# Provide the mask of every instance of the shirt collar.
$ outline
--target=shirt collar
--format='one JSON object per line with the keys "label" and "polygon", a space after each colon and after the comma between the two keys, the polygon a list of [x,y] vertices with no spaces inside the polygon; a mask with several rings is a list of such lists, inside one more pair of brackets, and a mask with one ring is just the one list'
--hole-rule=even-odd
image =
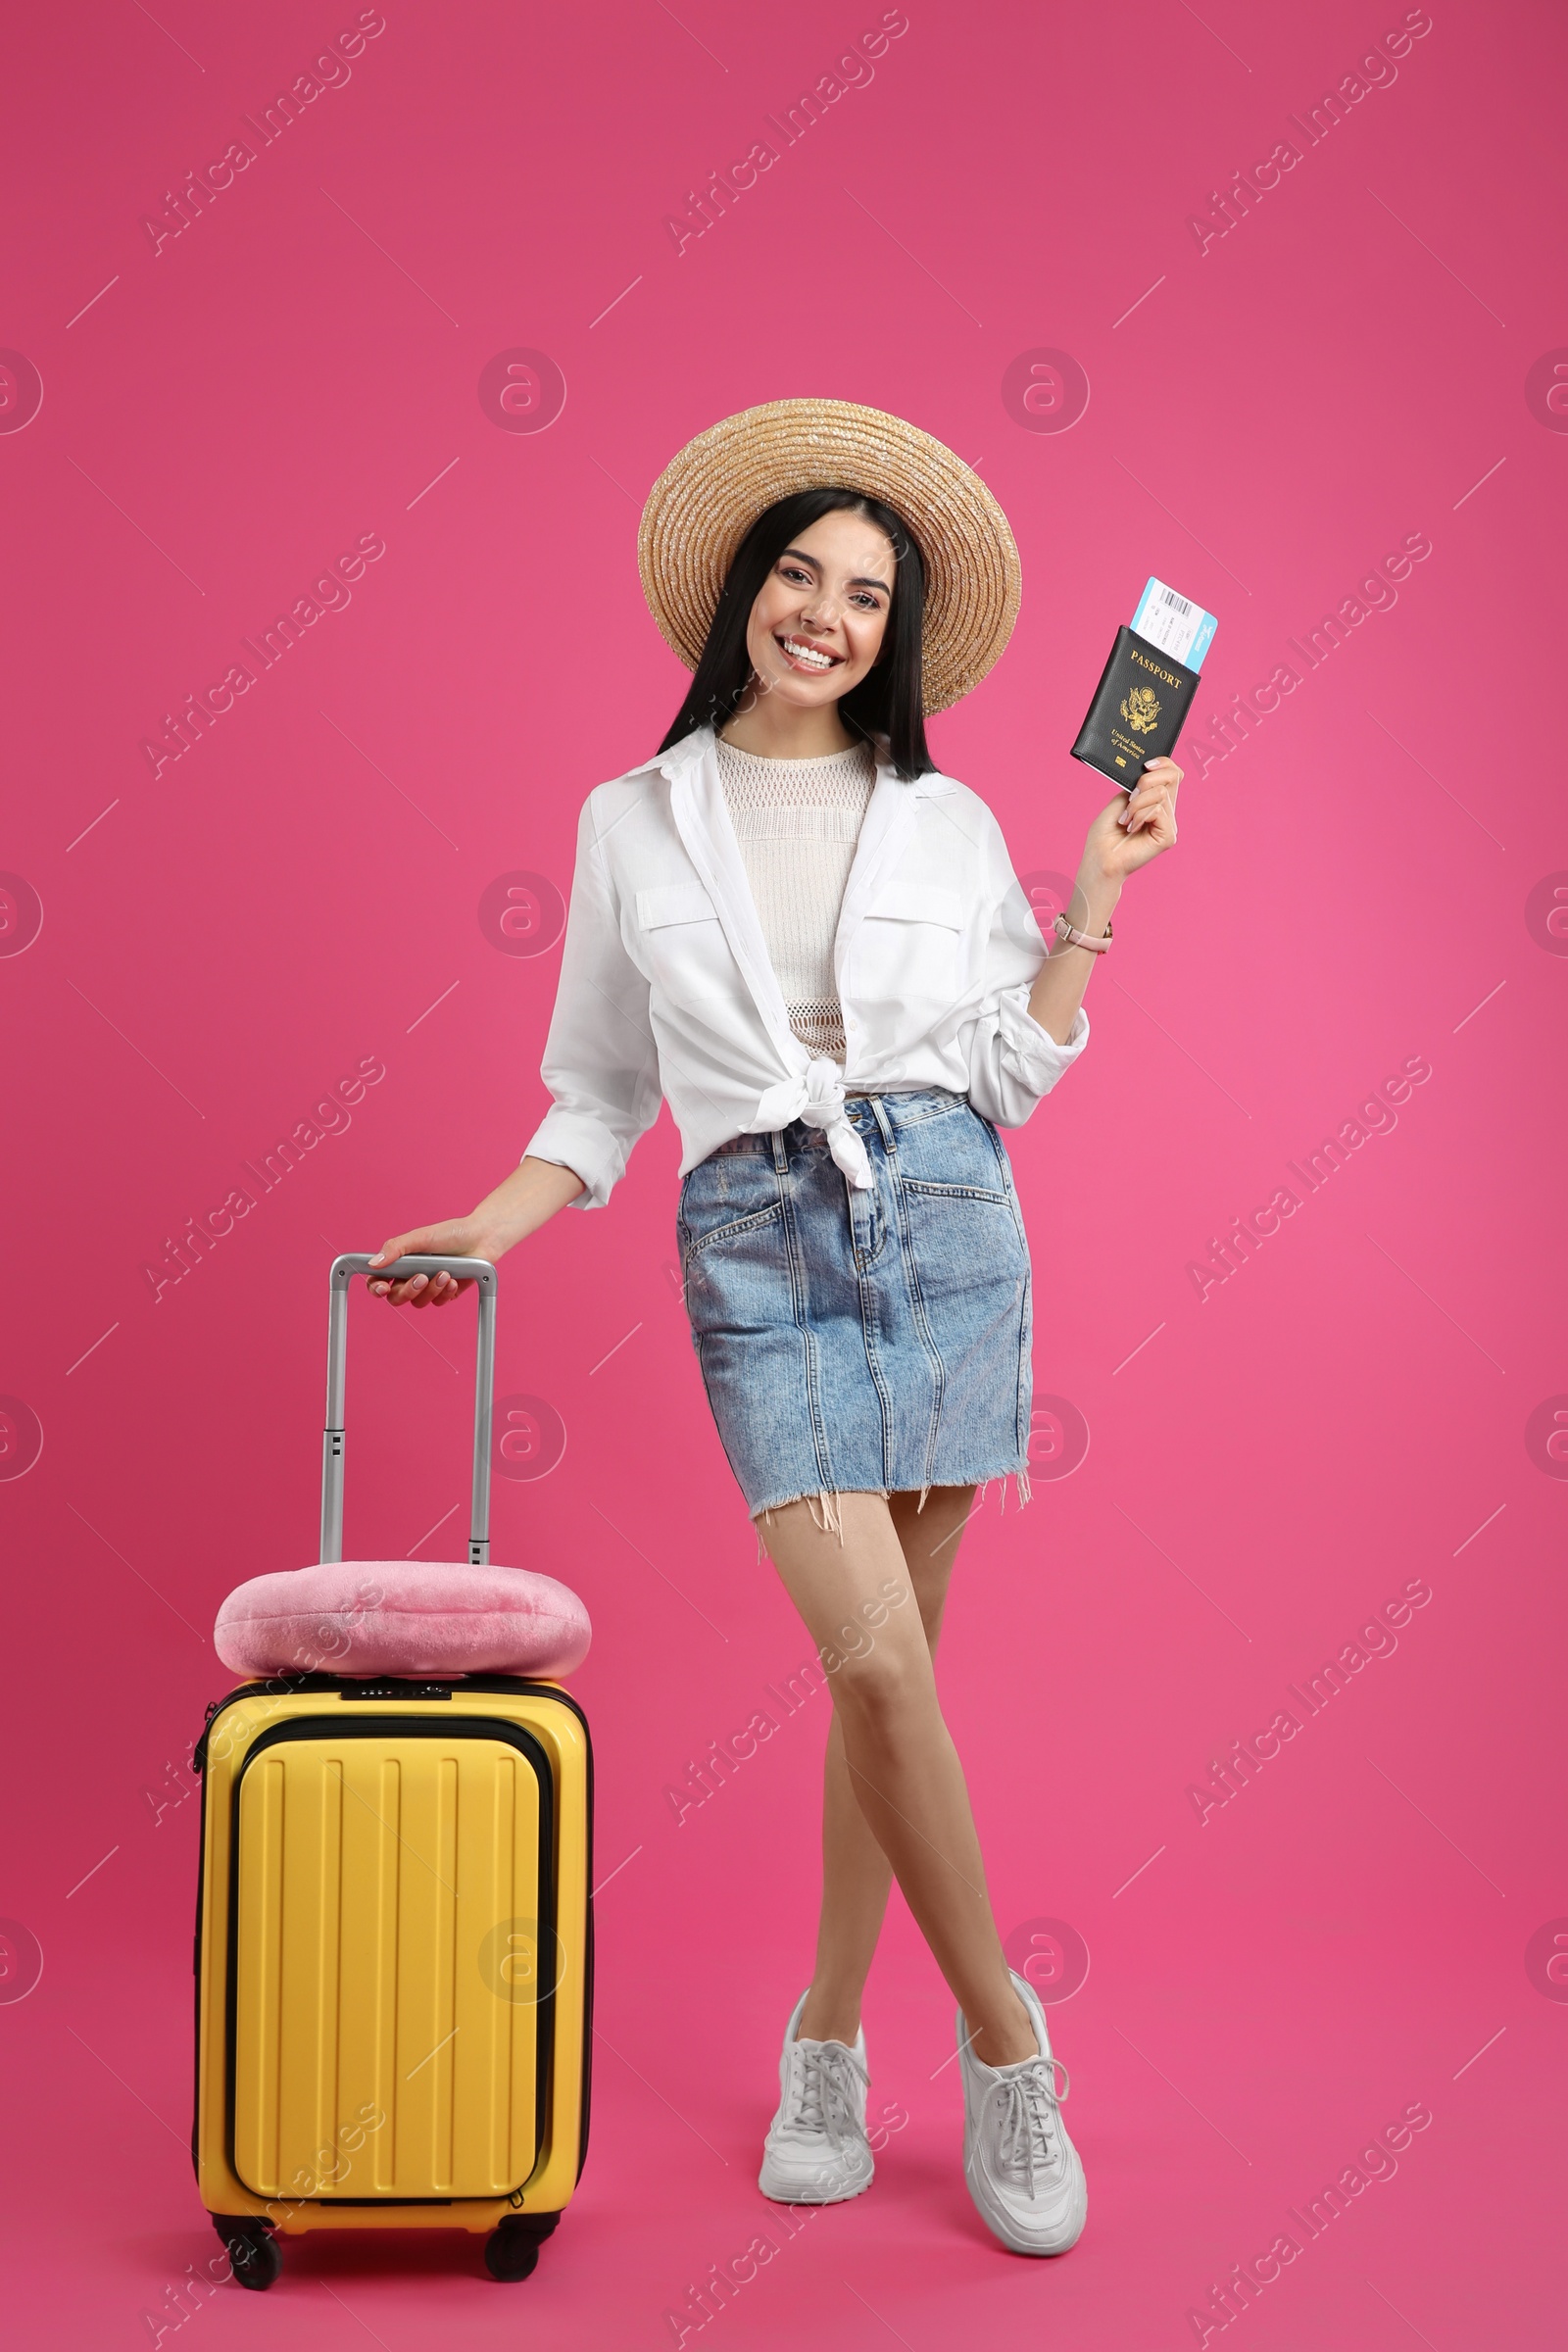
{"label": "shirt collar", "polygon": [[[654,754],[635,773],[657,768],[672,782],[678,774],[700,764],[715,748],[717,731],[710,725],[705,725],[693,731],[665,752]],[[936,769],[901,786],[904,791],[927,797],[940,797],[956,790],[955,781]],[[875,758],[877,784],[885,777],[896,785],[900,785],[890,755],[874,740],[871,747]]]}

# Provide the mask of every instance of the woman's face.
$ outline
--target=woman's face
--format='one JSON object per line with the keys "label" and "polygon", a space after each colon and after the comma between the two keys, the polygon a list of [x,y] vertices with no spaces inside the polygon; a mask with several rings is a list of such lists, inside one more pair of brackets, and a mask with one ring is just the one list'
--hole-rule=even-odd
{"label": "woman's face", "polygon": [[888,537],[869,519],[847,510],[834,510],[812,523],[781,552],[753,605],[746,642],[758,688],[804,710],[837,702],[866,676],[882,650],[896,575],[896,559]]}

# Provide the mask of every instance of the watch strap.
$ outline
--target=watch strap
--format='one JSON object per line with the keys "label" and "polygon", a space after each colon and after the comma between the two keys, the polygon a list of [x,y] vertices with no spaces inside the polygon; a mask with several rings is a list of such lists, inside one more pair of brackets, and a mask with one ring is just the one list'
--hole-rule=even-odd
{"label": "watch strap", "polygon": [[1073,925],[1062,911],[1054,916],[1053,928],[1055,935],[1067,944],[1080,947],[1097,954],[1106,952],[1113,938],[1111,924],[1108,919],[1103,935],[1097,939]]}

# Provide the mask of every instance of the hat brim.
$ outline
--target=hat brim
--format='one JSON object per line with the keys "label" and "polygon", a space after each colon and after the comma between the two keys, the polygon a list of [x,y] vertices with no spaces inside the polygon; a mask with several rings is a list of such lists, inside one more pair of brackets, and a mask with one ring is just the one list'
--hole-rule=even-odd
{"label": "hat brim", "polygon": [[922,653],[923,707],[927,715],[953,705],[985,677],[1007,644],[1020,604],[1021,574],[1017,549],[1005,516],[987,486],[952,450],[919,428],[884,412],[838,400],[795,399],[762,404],[722,419],[693,439],[667,466],[649,493],[639,529],[638,562],[646,599],[665,642],[689,669],[696,669],[733,556],[757,516],[776,501],[807,488],[840,485],[884,502],[903,515],[918,544],[927,571]]}

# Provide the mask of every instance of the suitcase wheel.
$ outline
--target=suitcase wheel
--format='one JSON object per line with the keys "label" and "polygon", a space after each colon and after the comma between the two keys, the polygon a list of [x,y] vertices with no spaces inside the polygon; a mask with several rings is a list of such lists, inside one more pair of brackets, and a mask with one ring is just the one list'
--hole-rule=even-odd
{"label": "suitcase wheel", "polygon": [[234,2278],[243,2287],[259,2292],[269,2287],[280,2277],[282,2265],[281,2254],[270,2226],[264,2221],[247,2218],[213,2215],[214,2226],[228,2252]]}
{"label": "suitcase wheel", "polygon": [[559,2215],[514,2215],[506,2217],[491,2233],[485,2244],[485,2264],[492,2277],[500,2280],[518,2280],[531,2275],[538,2262],[540,2245],[556,2227]]}

